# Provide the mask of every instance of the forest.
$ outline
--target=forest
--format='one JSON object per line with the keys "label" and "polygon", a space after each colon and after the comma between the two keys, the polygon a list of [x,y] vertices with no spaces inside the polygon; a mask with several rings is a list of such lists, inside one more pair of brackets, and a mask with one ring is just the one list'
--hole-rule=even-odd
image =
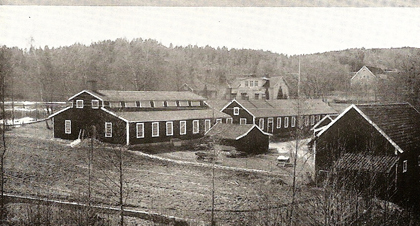
{"label": "forest", "polygon": [[165,46],[155,40],[138,38],[133,40],[121,39],[100,41],[88,45],[76,44],[57,48],[43,47],[33,47],[26,49],[2,46],[1,51],[1,61],[2,75],[6,89],[4,95],[7,100],[66,101],[68,97],[86,88],[88,80],[96,80],[100,89],[133,90],[179,90],[184,83],[192,85],[209,84],[217,88],[219,92],[224,92],[229,83],[237,77],[252,76],[284,76],[290,88],[292,97],[296,97],[299,66],[300,61],[301,83],[301,94],[309,98],[320,98],[335,93],[348,91],[351,77],[364,65],[394,72],[389,78],[389,85],[382,89],[382,95],[387,95],[392,91],[394,101],[407,101],[416,106],[420,106],[420,49],[412,47],[372,49],[357,48],[321,53],[289,56],[268,51],[247,49],[230,49],[226,47],[172,46]]}

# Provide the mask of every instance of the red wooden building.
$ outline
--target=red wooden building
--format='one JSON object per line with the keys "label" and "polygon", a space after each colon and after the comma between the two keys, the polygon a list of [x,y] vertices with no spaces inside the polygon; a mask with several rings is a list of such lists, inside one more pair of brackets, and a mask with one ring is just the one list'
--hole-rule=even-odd
{"label": "red wooden building", "polygon": [[367,188],[371,189],[370,194],[374,194],[388,199],[419,204],[420,180],[420,114],[415,108],[408,104],[378,104],[376,105],[353,105],[348,108],[323,130],[317,134],[312,141],[315,155],[315,170],[318,181],[323,180],[328,175],[335,175],[342,178],[359,189],[365,192]]}
{"label": "red wooden building", "polygon": [[169,141],[174,138],[181,139],[192,139],[202,137],[207,130],[218,121],[225,122],[230,116],[210,108],[204,103],[204,98],[190,92],[156,91],[125,91],[103,90],[92,91],[90,90],[84,90],[69,98],[69,107],[66,108],[50,116],[54,121],[54,137],[73,140],[78,138],[79,134],[83,134],[86,136],[92,132],[93,125],[97,132],[97,139],[109,143],[129,145],[137,144]]}
{"label": "red wooden building", "polygon": [[233,100],[223,107],[221,111],[231,116],[234,124],[255,124],[263,131],[283,137],[291,137],[298,125],[298,115],[300,115],[299,122],[300,127],[305,133],[309,132],[310,128],[327,115],[334,115],[338,113],[335,110],[320,100],[310,99],[298,101],[293,99],[286,99],[282,100]]}

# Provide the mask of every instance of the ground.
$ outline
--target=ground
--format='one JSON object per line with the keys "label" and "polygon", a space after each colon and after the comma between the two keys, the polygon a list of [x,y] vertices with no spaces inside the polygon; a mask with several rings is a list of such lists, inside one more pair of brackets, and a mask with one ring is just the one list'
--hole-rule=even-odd
{"label": "ground", "polygon": [[[119,154],[122,150],[124,193],[126,208],[146,211],[190,219],[197,224],[210,221],[212,197],[212,163],[197,162],[193,151],[172,152],[168,151],[159,151],[150,155],[116,146],[107,146],[94,141],[91,180],[92,199],[96,204],[109,205],[117,205],[119,194]],[[77,147],[71,148],[68,141],[53,138],[52,131],[46,129],[45,123],[36,123],[11,130],[6,133],[7,150],[5,163],[6,171],[6,192],[21,195],[45,197],[57,199],[86,202],[89,188],[88,161],[91,148],[89,140],[85,140]],[[291,167],[278,167],[275,163],[279,152],[272,149],[269,153],[246,158],[229,158],[219,155],[214,172],[215,219],[221,225],[235,225],[244,220],[248,213],[261,211],[262,207],[271,208],[289,204],[291,195]],[[311,191],[304,186],[306,173],[311,162],[303,148],[298,153],[299,157],[298,164],[300,197],[309,196]],[[288,152],[286,148],[293,147],[294,143],[280,143],[271,145],[281,152]],[[237,168],[255,169],[259,171],[242,170]]]}

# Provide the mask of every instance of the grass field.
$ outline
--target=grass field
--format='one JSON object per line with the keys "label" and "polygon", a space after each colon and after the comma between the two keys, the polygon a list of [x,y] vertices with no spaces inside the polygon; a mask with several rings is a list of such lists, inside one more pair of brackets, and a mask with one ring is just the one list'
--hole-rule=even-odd
{"label": "grass field", "polygon": [[[184,164],[147,157],[125,149],[121,147],[103,145],[95,142],[93,153],[91,190],[92,188],[92,199],[96,204],[118,205],[119,177],[118,163],[120,150],[123,154],[123,162],[124,196],[127,208],[148,211],[206,222],[210,222],[211,204],[212,176],[211,167],[204,167],[199,164]],[[84,142],[79,146],[73,149],[67,145],[71,142],[53,138],[52,131],[46,129],[43,122],[14,129],[6,133],[7,150],[5,163],[7,179],[6,184],[6,192],[11,193],[32,196],[37,196],[77,201],[86,201],[88,192],[88,155],[90,148],[88,140]],[[246,172],[216,168],[214,178],[216,219],[220,225],[236,225],[241,222],[247,213],[259,210],[261,206],[272,207],[289,203],[291,194],[289,185],[285,185],[282,181],[290,181],[290,169],[275,169],[269,174]],[[273,155],[267,155],[244,159],[224,159],[223,164],[242,168],[244,161],[247,161],[245,166],[261,165],[266,157],[271,163]],[[188,152],[174,154],[169,151],[161,157],[171,157],[183,159],[188,159]],[[304,187],[299,194],[306,196],[310,195],[310,191]]]}

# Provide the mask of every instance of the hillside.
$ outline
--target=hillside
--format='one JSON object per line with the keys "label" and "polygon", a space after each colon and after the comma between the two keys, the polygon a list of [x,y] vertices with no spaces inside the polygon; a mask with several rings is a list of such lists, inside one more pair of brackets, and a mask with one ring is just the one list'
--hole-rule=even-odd
{"label": "hillside", "polygon": [[364,65],[384,69],[398,71],[398,81],[395,86],[402,87],[401,100],[418,102],[419,92],[409,92],[419,86],[420,49],[407,47],[401,48],[379,49],[352,49],[297,56],[291,56],[259,50],[243,49],[214,48],[209,46],[202,47],[194,46],[172,46],[167,47],[154,40],[135,39],[130,41],[125,39],[118,39],[113,41],[109,40],[95,43],[88,46],[79,44],[57,48],[39,48],[23,49],[2,47],[2,54],[7,58],[0,63],[9,65],[11,69],[5,81],[8,88],[5,95],[17,99],[52,101],[63,101],[73,94],[85,88],[88,80],[98,80],[98,86],[102,89],[137,90],[178,90],[185,83],[195,86],[206,84],[217,87],[221,92],[235,77],[247,75],[264,76],[285,76],[290,86],[292,94],[296,94],[297,74],[299,70],[299,57],[301,66],[302,92],[309,97],[318,97],[326,95],[334,91],[346,91],[352,74]]}

